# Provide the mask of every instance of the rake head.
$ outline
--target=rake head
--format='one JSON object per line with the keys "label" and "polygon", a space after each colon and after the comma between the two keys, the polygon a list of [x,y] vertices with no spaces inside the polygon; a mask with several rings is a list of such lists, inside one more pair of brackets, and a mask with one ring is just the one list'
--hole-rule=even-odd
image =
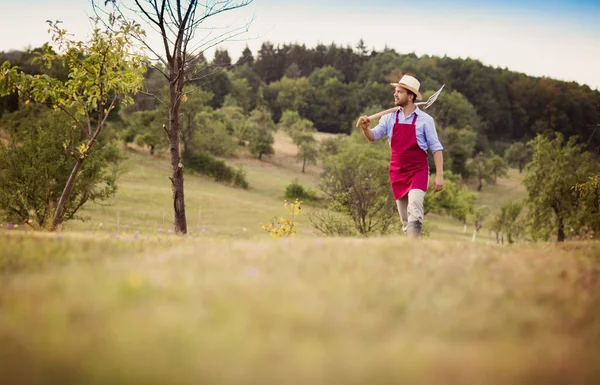
{"label": "rake head", "polygon": [[415,103],[415,105],[422,106],[420,105],[424,105],[423,108],[423,109],[427,109],[429,107],[435,102],[445,85],[446,84],[442,85],[440,89],[430,96],[427,101]]}

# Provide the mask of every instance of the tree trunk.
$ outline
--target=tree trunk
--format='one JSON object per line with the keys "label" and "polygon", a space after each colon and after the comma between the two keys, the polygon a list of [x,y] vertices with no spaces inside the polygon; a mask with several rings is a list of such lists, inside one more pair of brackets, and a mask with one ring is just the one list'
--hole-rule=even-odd
{"label": "tree trunk", "polygon": [[564,226],[563,222],[561,218],[559,218],[558,221],[558,227],[557,238],[557,242],[563,242],[565,241],[565,237]]}
{"label": "tree trunk", "polygon": [[51,231],[56,231],[59,225],[62,221],[63,216],[66,203],[73,188],[75,181],[77,175],[83,163],[84,159],[78,157],[76,163],[67,181],[57,205],[52,222],[51,227]]}
{"label": "tree trunk", "polygon": [[479,182],[479,184],[477,190],[477,191],[481,191],[482,189],[482,178],[478,178]]}
{"label": "tree trunk", "polygon": [[177,113],[173,113],[170,119],[170,131],[168,136],[170,145],[170,157],[172,169],[172,175],[169,179],[171,179],[173,195],[174,229],[176,234],[187,234],[187,225],[185,209],[184,188],[183,165],[182,166],[179,145],[179,118]]}
{"label": "tree trunk", "polygon": [[564,242],[565,238],[564,227],[564,223],[561,215],[559,215],[560,212],[559,207],[560,207],[557,201],[555,201],[552,206],[553,209],[557,219],[557,229],[558,227],[557,236],[557,242]]}
{"label": "tree trunk", "polygon": [[301,170],[302,174],[303,173],[305,172],[306,160],[306,156],[303,160],[302,172]]}

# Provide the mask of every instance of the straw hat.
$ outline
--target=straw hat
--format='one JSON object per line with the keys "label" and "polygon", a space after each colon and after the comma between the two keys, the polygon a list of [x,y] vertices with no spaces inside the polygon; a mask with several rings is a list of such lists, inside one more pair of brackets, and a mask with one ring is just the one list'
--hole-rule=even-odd
{"label": "straw hat", "polygon": [[419,93],[420,83],[415,77],[408,75],[404,75],[400,80],[398,83],[389,83],[394,86],[399,86],[404,88],[412,92],[416,95],[416,100],[422,100],[422,96],[420,92]]}

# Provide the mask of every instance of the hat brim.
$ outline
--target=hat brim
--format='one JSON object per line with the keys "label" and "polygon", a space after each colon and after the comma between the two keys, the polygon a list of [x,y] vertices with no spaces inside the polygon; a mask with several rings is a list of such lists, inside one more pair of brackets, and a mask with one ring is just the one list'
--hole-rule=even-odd
{"label": "hat brim", "polygon": [[395,87],[399,86],[408,90],[412,92],[416,95],[416,100],[418,101],[422,100],[422,95],[419,91],[412,87],[402,83],[391,83],[389,84]]}

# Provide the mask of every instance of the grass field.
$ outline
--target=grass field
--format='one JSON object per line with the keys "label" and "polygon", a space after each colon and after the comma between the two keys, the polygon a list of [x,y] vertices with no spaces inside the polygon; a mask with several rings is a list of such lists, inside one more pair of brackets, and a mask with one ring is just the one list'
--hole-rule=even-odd
{"label": "grass field", "polygon": [[[222,185],[202,176],[187,173],[185,178],[186,208],[189,229],[193,235],[202,232],[221,237],[251,238],[264,236],[261,225],[269,222],[272,217],[288,215],[283,206],[285,187],[295,179],[317,192],[321,170],[318,166],[308,165],[305,173],[301,173],[301,163],[295,160],[296,148],[289,137],[282,133],[276,133],[275,155],[260,161],[245,155],[227,161],[232,165],[244,167],[250,187],[247,191]],[[112,233],[139,231],[144,234],[167,233],[172,229],[172,194],[168,177],[170,168],[168,160],[158,157],[151,157],[144,153],[130,149],[119,180],[119,191],[114,198],[100,204],[88,204],[80,214],[92,219],[84,222],[72,221],[66,225],[66,231]],[[493,210],[499,207],[509,199],[519,199],[525,196],[525,190],[521,183],[523,176],[511,169],[508,178],[500,178],[496,185],[484,185],[484,189],[478,195],[476,205],[484,205]],[[471,223],[465,233],[463,224],[455,220],[428,213],[426,220],[431,231],[431,238],[452,240],[459,239],[471,241],[473,228]],[[301,217],[299,221],[299,234],[303,236],[317,236],[306,219]],[[496,242],[485,226],[476,240],[483,242]],[[467,186],[474,192],[476,186],[473,180]],[[331,136],[323,133],[319,138]]]}
{"label": "grass field", "polygon": [[364,239],[313,238],[282,240],[232,240],[209,238],[155,237],[140,239],[69,233],[61,236],[3,232],[1,245],[0,324],[0,372],[5,384],[362,384],[367,383],[398,384],[579,384],[600,382],[600,295],[600,243],[583,243],[524,245],[516,247],[433,240],[413,243],[403,237]]}
{"label": "grass field", "polygon": [[[167,162],[131,150],[123,167],[117,195],[104,205],[89,204],[82,214],[92,217],[88,222],[70,222],[61,233],[39,233],[0,229],[0,384],[400,384],[593,384],[600,380],[600,242],[539,243],[508,246],[497,245],[483,232],[475,243],[453,219],[427,215],[432,236],[416,242],[397,235],[365,239],[319,237],[302,216],[297,238],[272,240],[260,227],[276,215],[286,215],[282,200],[285,186],[296,178],[308,186],[316,187],[320,170],[313,165],[303,175],[288,142],[278,136],[278,155],[261,162],[243,157],[231,162],[244,165],[251,188],[247,191],[224,186],[198,175],[186,174],[186,196],[189,236],[179,237],[172,234],[171,196]],[[478,195],[478,203],[493,208],[524,195],[519,173],[514,172]]]}

